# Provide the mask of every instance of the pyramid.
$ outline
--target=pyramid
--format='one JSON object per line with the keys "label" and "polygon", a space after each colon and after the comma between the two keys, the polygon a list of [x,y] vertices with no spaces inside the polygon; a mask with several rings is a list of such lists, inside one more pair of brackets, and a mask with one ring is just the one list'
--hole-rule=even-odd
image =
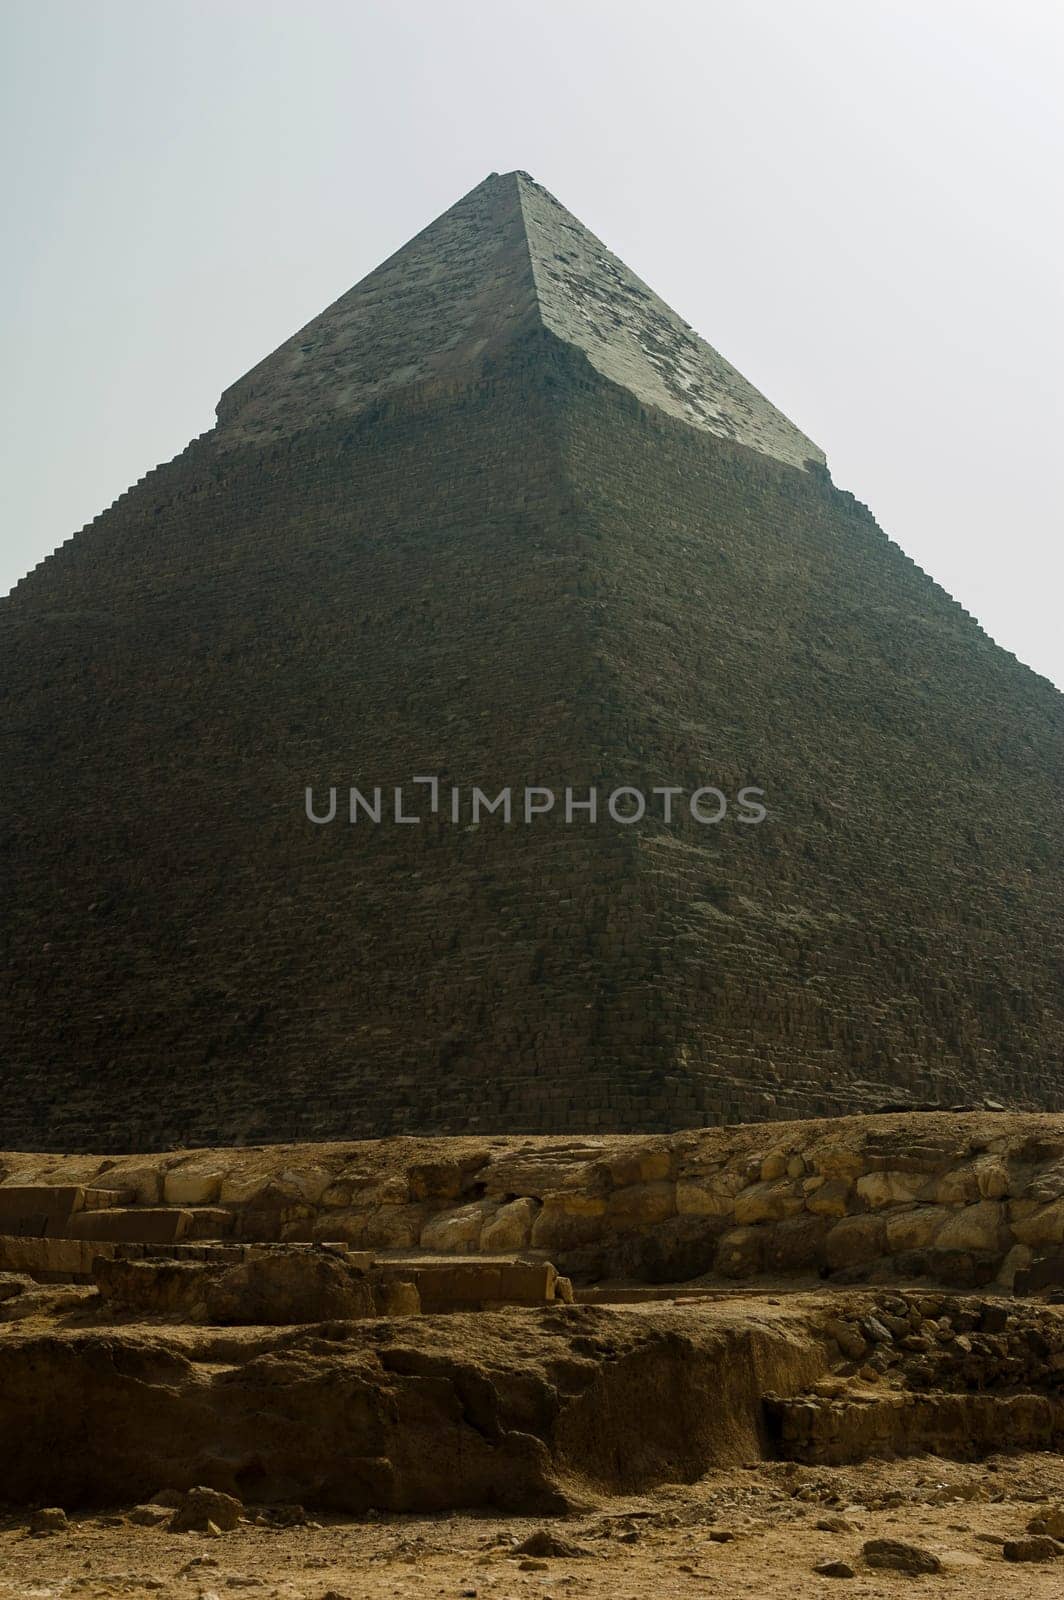
{"label": "pyramid", "polygon": [[5,795],[0,843],[0,1146],[110,1150],[425,1132],[632,1131],[980,1100],[1061,1109],[1064,947],[1059,889],[1064,718],[1058,692],[1002,650],[830,480],[823,453],[529,176],[493,175],[223,394],[215,427],[131,489],[0,600]]}

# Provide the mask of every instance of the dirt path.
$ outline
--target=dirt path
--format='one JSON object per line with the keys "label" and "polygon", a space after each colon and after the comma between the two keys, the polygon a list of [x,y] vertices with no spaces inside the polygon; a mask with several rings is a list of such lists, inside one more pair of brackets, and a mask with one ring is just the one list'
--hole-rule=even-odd
{"label": "dirt path", "polygon": [[[1022,1537],[1028,1522],[1046,1502],[1064,1502],[1064,1457],[1032,1454],[964,1465],[932,1457],[832,1469],[761,1463],[641,1497],[603,1501],[579,1515],[549,1524],[552,1534],[588,1552],[543,1560],[518,1553],[514,1547],[544,1525],[543,1520],[467,1515],[334,1519],[283,1529],[244,1524],[219,1538],[130,1525],[123,1513],[71,1515],[67,1531],[31,1538],[24,1513],[0,1523],[0,1596],[29,1600],[161,1595],[181,1600],[223,1600],[243,1592],[286,1600],[413,1600],[417,1597],[525,1600],[585,1596],[592,1600],[656,1600],[772,1596],[774,1600],[803,1600],[822,1595],[893,1596],[917,1586],[927,1596],[976,1598],[1009,1594],[1013,1600],[1057,1600],[1064,1588],[1064,1558],[1040,1565],[1005,1562],[1002,1541]],[[867,1567],[860,1554],[865,1541],[879,1538],[909,1541],[939,1557],[942,1572],[920,1578]],[[847,1563],[855,1572],[849,1579],[819,1575],[813,1568],[826,1561]]]}

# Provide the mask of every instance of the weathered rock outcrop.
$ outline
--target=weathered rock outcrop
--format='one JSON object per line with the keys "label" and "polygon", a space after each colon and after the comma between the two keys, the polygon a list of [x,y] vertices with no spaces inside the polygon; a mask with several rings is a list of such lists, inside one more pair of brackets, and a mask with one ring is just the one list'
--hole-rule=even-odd
{"label": "weathered rock outcrop", "polygon": [[292,1500],[335,1509],[433,1510],[480,1505],[549,1512],[594,1491],[633,1491],[660,1481],[690,1481],[714,1464],[735,1463],[758,1455],[762,1436],[761,1393],[767,1382],[784,1391],[807,1384],[824,1367],[824,1346],[795,1319],[706,1322],[690,1314],[649,1312],[636,1318],[587,1306],[365,1324],[338,1321],[288,1335],[205,1334],[176,1348],[160,1333],[106,1331],[6,1337],[0,1344],[0,1493],[4,1501],[71,1504],[142,1501],[163,1487],[210,1486],[248,1501]]}

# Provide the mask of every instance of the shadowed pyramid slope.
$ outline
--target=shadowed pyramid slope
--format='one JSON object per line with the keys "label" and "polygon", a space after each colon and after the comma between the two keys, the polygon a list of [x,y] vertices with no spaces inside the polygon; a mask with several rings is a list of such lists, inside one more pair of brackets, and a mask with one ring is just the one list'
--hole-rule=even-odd
{"label": "shadowed pyramid slope", "polygon": [[583,352],[599,372],[667,414],[799,466],[824,454],[691,329],[546,190],[522,172],[492,175],[224,393],[217,412],[221,438],[266,441],[294,428],[351,413],[414,382],[466,380],[533,327],[542,327]]}
{"label": "shadowed pyramid slope", "polygon": [[[886,1101],[999,1099],[1052,1109],[1062,1106],[1064,929],[1060,913],[1062,696],[993,643],[821,470],[801,470],[816,451],[532,181],[513,174],[489,180],[223,396],[217,428],[148,476],[0,601],[0,1148],[134,1149],[403,1132],[639,1130],[872,1109]],[[530,826],[468,815],[471,787],[639,788],[761,785],[770,813],[763,826],[699,826],[682,807],[633,827],[549,818]],[[383,792],[431,773],[466,796],[461,821],[349,826],[342,801],[348,784]],[[340,789],[337,824],[315,827],[304,815],[305,786]],[[417,1205],[401,1209],[416,1243]]]}

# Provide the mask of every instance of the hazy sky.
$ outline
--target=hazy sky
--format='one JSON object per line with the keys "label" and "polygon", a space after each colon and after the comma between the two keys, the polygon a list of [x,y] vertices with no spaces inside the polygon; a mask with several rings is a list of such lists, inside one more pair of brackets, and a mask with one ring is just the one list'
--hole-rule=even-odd
{"label": "hazy sky", "polygon": [[525,169],[548,188],[826,451],[835,481],[868,503],[887,532],[1017,656],[1064,687],[1061,443],[1064,11],[1055,0],[520,0],[0,0],[0,108],[8,231],[0,262],[3,421],[0,430],[0,593],[140,476],[210,426],[221,390],[492,170]]}

